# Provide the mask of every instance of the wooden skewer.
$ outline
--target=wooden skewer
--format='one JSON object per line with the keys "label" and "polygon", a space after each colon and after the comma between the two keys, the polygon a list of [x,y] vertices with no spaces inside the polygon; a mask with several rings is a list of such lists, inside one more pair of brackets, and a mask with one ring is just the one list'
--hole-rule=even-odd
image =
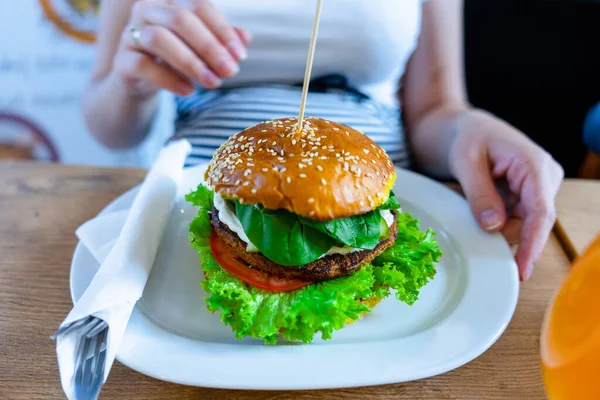
{"label": "wooden skewer", "polygon": [[305,74],[303,85],[303,90],[298,120],[297,129],[297,133],[300,133],[302,130],[307,96],[310,79],[316,44],[322,7],[322,0],[318,0],[317,8],[313,25],[312,37],[311,39],[308,56]]}

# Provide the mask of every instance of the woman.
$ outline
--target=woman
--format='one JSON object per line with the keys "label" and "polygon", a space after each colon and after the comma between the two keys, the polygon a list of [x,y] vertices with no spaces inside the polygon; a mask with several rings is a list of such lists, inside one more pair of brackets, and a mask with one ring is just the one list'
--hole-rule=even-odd
{"label": "woman", "polygon": [[[511,244],[519,244],[516,258],[522,281],[529,278],[555,222],[554,199],[564,174],[550,155],[508,124],[469,105],[464,89],[461,50],[462,0],[325,0],[314,63],[307,115],[329,118],[361,130],[382,145],[399,167],[414,167],[439,178],[457,178],[481,227],[488,232],[502,232]],[[85,97],[85,115],[92,133],[103,143],[112,148],[137,146],[147,135],[157,108],[157,91],[164,89],[177,94],[177,135],[188,138],[195,147],[189,163],[205,161],[227,137],[262,120],[297,114],[309,40],[316,3],[297,0],[161,0],[105,0],[102,7],[96,67]],[[506,182],[507,195],[500,195],[499,181]],[[395,97],[401,81],[401,100]]]}

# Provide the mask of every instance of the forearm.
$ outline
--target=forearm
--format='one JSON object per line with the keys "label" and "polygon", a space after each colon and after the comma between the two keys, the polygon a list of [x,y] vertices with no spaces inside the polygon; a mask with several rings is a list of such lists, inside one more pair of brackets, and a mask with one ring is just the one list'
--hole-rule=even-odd
{"label": "forearm", "polygon": [[442,179],[452,178],[452,174],[450,168],[449,154],[454,140],[460,129],[460,118],[472,110],[465,105],[443,105],[428,112],[409,126],[409,134],[417,168],[427,174]]}
{"label": "forearm", "polygon": [[157,109],[157,95],[137,96],[131,93],[119,80],[114,74],[110,74],[105,77],[92,81],[88,87],[83,100],[84,115],[89,130],[98,141],[110,148],[130,148],[134,147],[143,141],[150,131],[153,118]]}

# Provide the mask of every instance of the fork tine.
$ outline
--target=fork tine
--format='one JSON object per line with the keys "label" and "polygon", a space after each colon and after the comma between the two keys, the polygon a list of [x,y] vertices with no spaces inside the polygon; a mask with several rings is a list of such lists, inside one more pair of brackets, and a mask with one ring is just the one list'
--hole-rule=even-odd
{"label": "fork tine", "polygon": [[103,329],[97,336],[96,348],[95,346],[93,358],[95,362],[92,365],[91,371],[92,375],[92,386],[94,382],[98,378],[98,372],[100,365],[100,357],[101,349],[106,337],[107,333],[107,329]]}
{"label": "fork tine", "polygon": [[103,330],[108,327],[108,325],[105,321],[101,320],[99,321],[101,321],[97,326],[87,333],[86,337],[90,338],[97,335]]}
{"label": "fork tine", "polygon": [[106,350],[103,350],[100,354],[98,358],[98,365],[97,372],[94,376],[91,387],[95,400],[98,396],[103,383],[103,379],[105,368]]}
{"label": "fork tine", "polygon": [[84,346],[84,344],[87,340],[87,338],[83,338],[81,336],[78,340],[79,342],[77,348],[77,357],[76,359],[74,369],[75,367],[75,382],[80,382],[82,379],[82,365],[84,358],[83,350]]}
{"label": "fork tine", "polygon": [[81,352],[82,361],[81,366],[81,381],[82,385],[86,376],[86,365],[88,361],[88,356],[89,348],[91,340],[88,338],[84,336],[82,336],[82,338],[84,343],[83,348]]}
{"label": "fork tine", "polygon": [[87,335],[102,322],[102,320],[95,317],[93,317],[93,320],[88,324],[87,324],[84,326],[79,334],[83,336]]}
{"label": "fork tine", "polygon": [[91,316],[86,317],[86,318],[78,320],[68,325],[61,327],[54,333],[49,337],[54,340],[61,334],[66,334],[90,322],[91,322],[92,318]]}

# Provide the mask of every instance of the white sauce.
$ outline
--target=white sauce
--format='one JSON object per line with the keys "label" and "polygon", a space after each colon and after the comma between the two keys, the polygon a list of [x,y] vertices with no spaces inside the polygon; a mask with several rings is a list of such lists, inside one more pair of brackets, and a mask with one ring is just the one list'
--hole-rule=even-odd
{"label": "white sauce", "polygon": [[[214,205],[219,213],[219,220],[228,226],[230,230],[236,233],[240,239],[249,244],[251,243],[248,238],[233,208],[229,206],[223,198],[219,194],[215,193],[214,196]],[[334,254],[346,254],[362,250],[350,247],[333,247],[321,257]],[[389,227],[394,221],[394,217],[390,210],[381,210],[381,215],[384,219]]]}
{"label": "white sauce", "polygon": [[218,210],[219,214],[219,220],[229,227],[230,230],[234,232],[238,235],[240,239],[247,243],[251,243],[250,242],[233,208],[229,206],[223,198],[219,194],[215,193],[214,196],[214,207]]}

